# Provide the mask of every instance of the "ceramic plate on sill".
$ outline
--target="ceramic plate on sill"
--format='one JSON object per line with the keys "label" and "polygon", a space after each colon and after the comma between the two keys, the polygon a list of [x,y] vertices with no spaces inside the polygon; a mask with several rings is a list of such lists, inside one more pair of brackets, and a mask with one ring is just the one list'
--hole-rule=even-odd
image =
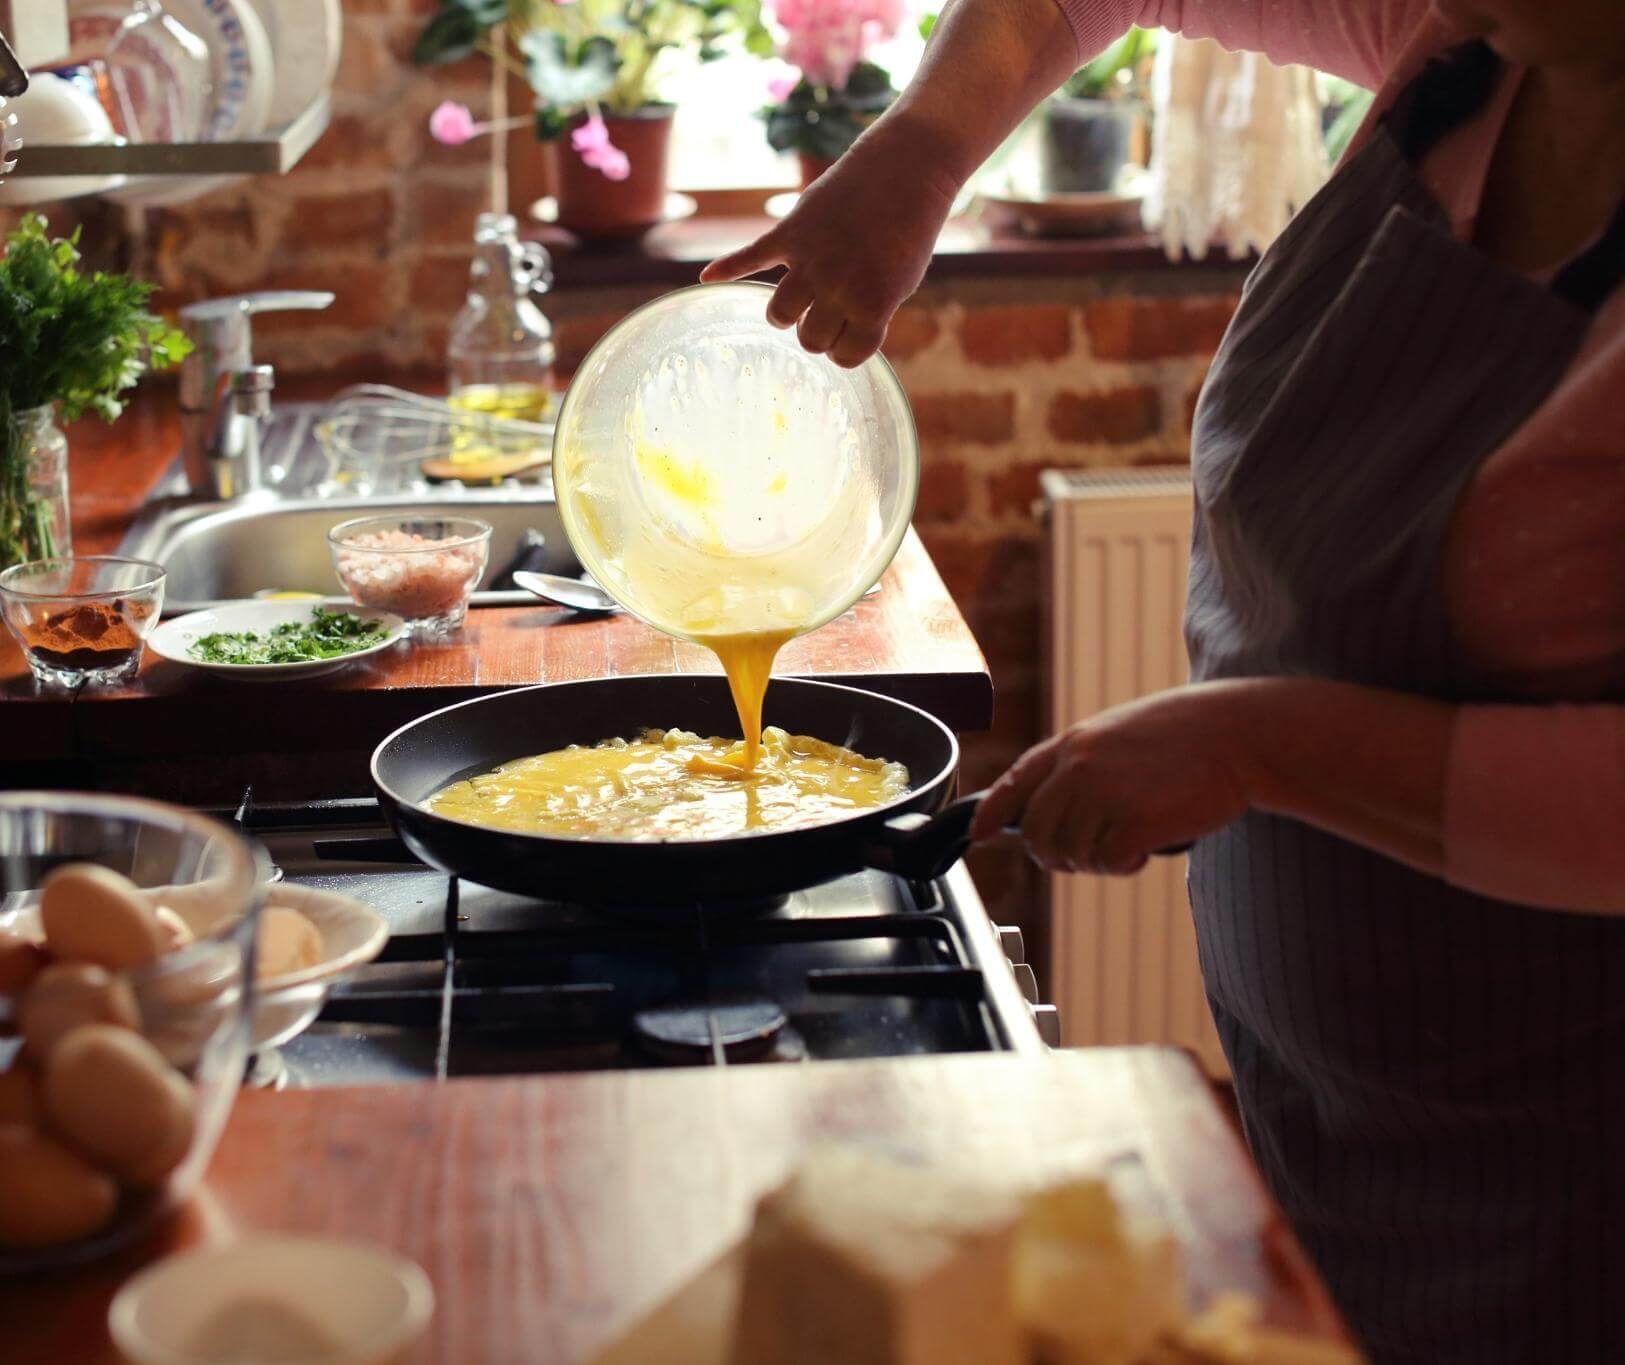
{"label": "ceramic plate on sill", "polygon": [[[579,234],[594,240],[636,240],[658,226],[687,219],[697,212],[697,201],[689,195],[671,191],[665,198],[663,217],[657,222],[627,225],[619,230],[597,230],[589,234]],[[558,205],[554,196],[545,196],[530,206],[530,215],[535,221],[562,227],[558,220]]]}
{"label": "ceramic plate on sill", "polygon": [[342,10],[340,0],[248,0],[267,30],[274,56],[275,79],[267,128],[279,128],[294,119],[334,82],[342,44]]}
{"label": "ceramic plate on sill", "polygon": [[1001,219],[1015,222],[1024,233],[1036,236],[1103,236],[1142,231],[1141,208],[1144,196],[1132,193],[1101,192],[1097,193],[1065,193],[1033,198],[986,193],[981,196],[988,212]]}
{"label": "ceramic plate on sill", "polygon": [[404,635],[405,625],[399,616],[368,608],[348,606],[338,609],[366,620],[378,621],[386,627],[386,636],[376,644],[335,658],[288,663],[246,664],[213,663],[194,658],[190,651],[195,640],[213,633],[265,632],[282,623],[308,621],[313,611],[309,601],[266,600],[242,602],[181,615],[161,623],[147,638],[147,646],[159,656],[171,662],[244,681],[273,682],[312,678],[328,674],[393,646]]}

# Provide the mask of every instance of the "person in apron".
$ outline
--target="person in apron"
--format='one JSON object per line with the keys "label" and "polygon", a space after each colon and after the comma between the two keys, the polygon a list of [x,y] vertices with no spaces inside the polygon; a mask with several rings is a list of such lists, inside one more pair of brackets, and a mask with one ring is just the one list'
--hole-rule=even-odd
{"label": "person in apron", "polygon": [[[1583,405],[1553,392],[1584,368],[1596,455],[1562,515],[1624,545],[1625,363],[1619,299],[1625,260],[1625,139],[1597,146],[1602,184],[1576,183],[1576,200],[1608,206],[1595,238],[1551,272],[1518,271],[1463,239],[1419,170],[1442,141],[1517,90],[1514,64],[1613,52],[1625,82],[1625,6],[1610,0],[1462,0],[1452,28],[1411,0],[1060,1],[1084,58],[1132,22],[1153,22],[1300,61],[1361,46],[1381,77],[1418,23],[1458,39],[1425,38],[1362,141],[1252,271],[1199,401],[1191,439],[1196,511],[1186,627],[1194,685],[1096,717],[1030,750],[985,797],[974,833],[986,838],[1017,822],[1037,859],[1055,871],[1132,872],[1158,851],[1186,845],[1202,969],[1254,1156],[1363,1344],[1384,1365],[1625,1361],[1625,1153],[1625,811],[1595,804],[1625,789],[1625,679],[1610,667],[1555,666],[1547,687],[1515,685],[1471,649],[1449,588],[1460,575],[1452,537],[1491,525],[1490,548],[1554,534],[1553,516],[1521,515],[1516,481],[1467,497],[1496,453],[1533,431],[1573,445]],[[850,171],[837,165],[781,227],[707,271],[713,279],[786,264],[768,316],[841,364],[858,364],[879,345],[890,310],[917,284],[956,185],[1070,63],[1044,6],[960,0],[889,131],[884,118]],[[851,207],[905,146],[920,167],[885,242],[856,246]],[[1625,555],[1544,600],[1534,625],[1596,610],[1597,577],[1625,576]],[[1567,733],[1560,758],[1525,751]],[[1453,854],[1446,805],[1471,848]],[[1610,702],[1581,709],[1494,703]],[[957,134],[944,108],[973,108]],[[1531,561],[1528,579],[1565,568]],[[1498,585],[1512,605],[1524,582]]]}

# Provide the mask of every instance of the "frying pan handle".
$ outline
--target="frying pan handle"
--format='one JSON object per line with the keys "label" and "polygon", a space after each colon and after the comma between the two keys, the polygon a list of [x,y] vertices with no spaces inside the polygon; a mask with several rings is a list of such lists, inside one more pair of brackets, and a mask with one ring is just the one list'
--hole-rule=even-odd
{"label": "frying pan handle", "polygon": [[[880,828],[874,842],[864,851],[867,865],[917,881],[929,881],[945,875],[963,856],[971,844],[969,831],[986,789],[955,800],[933,816],[913,811],[886,821]],[[1189,842],[1156,850],[1157,856],[1176,856],[1188,853],[1192,846]],[[1017,833],[1020,827],[1010,826],[1006,832]]]}

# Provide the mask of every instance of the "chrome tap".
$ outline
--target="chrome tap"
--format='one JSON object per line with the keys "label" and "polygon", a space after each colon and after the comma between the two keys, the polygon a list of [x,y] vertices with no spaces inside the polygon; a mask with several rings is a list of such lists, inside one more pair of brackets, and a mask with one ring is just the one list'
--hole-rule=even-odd
{"label": "chrome tap", "polygon": [[269,394],[275,383],[272,368],[253,361],[251,319],[258,312],[327,308],[335,296],[325,291],[271,291],[196,302],[180,309],[180,323],[195,347],[181,366],[180,395],[184,466],[190,493],[214,499],[232,499],[263,486],[258,456],[260,423],[270,412]]}

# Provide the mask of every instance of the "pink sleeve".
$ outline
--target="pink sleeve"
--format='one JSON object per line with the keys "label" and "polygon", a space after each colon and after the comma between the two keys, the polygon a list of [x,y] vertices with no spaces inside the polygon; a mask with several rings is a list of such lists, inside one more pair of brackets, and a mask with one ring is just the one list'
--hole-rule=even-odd
{"label": "pink sleeve", "polygon": [[1580,910],[1625,910],[1625,707],[1602,705],[1554,705],[1550,706],[1466,706],[1459,709],[1452,734],[1445,792],[1443,842],[1446,881],[1475,891],[1524,904]]}
{"label": "pink sleeve", "polygon": [[1193,39],[1214,38],[1224,49],[1260,52],[1278,64],[1303,63],[1376,89],[1428,12],[1428,0],[1056,0],[1074,30],[1081,62],[1093,57],[1132,26],[1161,27]]}

